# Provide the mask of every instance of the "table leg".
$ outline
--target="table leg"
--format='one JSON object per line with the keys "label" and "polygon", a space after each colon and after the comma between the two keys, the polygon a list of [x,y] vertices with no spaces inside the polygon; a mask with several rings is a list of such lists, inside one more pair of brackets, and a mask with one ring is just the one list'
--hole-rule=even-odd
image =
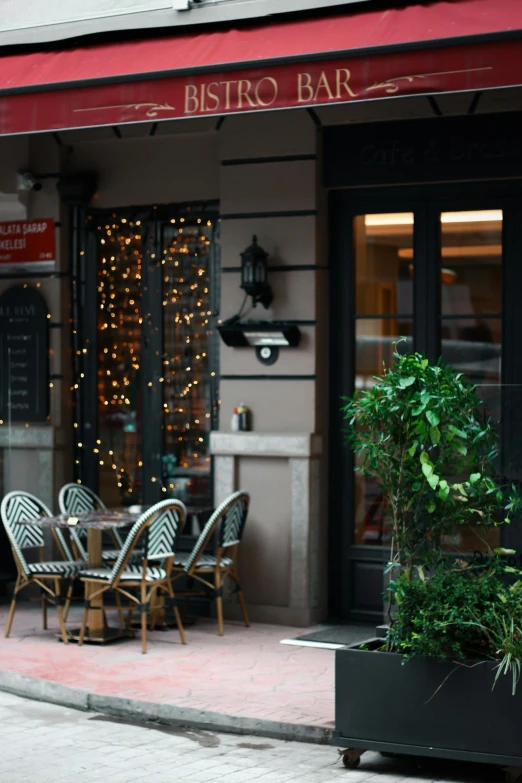
{"label": "table leg", "polygon": [[[88,612],[88,619],[87,624],[89,637],[98,638],[103,638],[104,634],[104,620],[103,597],[99,596],[91,601],[91,608]],[[97,529],[88,529],[88,560],[89,568],[99,568],[102,564],[102,531]],[[91,595],[100,590],[100,585],[86,582],[85,585],[85,596],[87,600]]]}
{"label": "table leg", "polygon": [[[90,600],[90,607],[87,614],[87,629],[85,637],[85,642],[105,643],[129,635],[125,628],[114,628],[107,625],[102,594],[92,600],[92,595],[100,590],[101,584],[90,582],[85,582],[85,598]],[[98,529],[88,529],[88,562],[89,568],[98,568],[102,566],[102,531]],[[77,640],[79,636],[79,631],[72,631],[72,638]]]}

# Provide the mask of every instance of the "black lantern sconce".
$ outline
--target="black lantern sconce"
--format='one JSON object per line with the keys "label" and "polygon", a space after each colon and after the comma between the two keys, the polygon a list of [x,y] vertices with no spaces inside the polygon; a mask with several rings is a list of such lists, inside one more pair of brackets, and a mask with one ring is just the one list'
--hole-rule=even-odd
{"label": "black lantern sconce", "polygon": [[241,254],[242,263],[241,268],[241,287],[247,295],[252,297],[254,307],[258,303],[262,304],[266,310],[270,305],[273,298],[272,290],[268,282],[268,255],[257,243],[257,236],[253,235],[253,244]]}
{"label": "black lantern sconce", "polygon": [[[228,346],[237,348],[244,347],[254,348],[258,359],[263,365],[272,365],[277,361],[281,347],[298,347],[300,340],[300,331],[297,326],[286,322],[274,321],[241,321],[242,307],[240,312],[217,326],[218,330],[224,343]],[[268,255],[257,243],[257,237],[254,236],[252,245],[241,254],[242,263],[241,270],[241,287],[247,295],[252,297],[254,306],[260,302],[267,310],[273,299],[273,293],[268,281]]]}

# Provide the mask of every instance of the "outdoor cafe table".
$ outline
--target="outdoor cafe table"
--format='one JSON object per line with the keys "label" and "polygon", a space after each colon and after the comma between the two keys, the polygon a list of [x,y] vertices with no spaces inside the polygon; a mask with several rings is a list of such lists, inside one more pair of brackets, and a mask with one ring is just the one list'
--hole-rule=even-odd
{"label": "outdoor cafe table", "polygon": [[[130,526],[139,518],[140,514],[133,514],[124,509],[120,510],[104,509],[73,514],[65,514],[39,518],[38,523],[43,527],[56,527],[65,529],[78,528],[83,528],[87,530],[88,568],[97,568],[103,566],[102,553],[102,532]],[[107,625],[102,595],[92,601],[88,611],[87,630],[85,641],[91,642],[106,643],[129,634],[125,629],[111,627]],[[89,599],[90,595],[98,590],[98,586],[92,583],[85,583],[85,598]],[[78,641],[80,629],[69,631],[69,637]],[[72,519],[78,519],[77,523],[73,525],[68,521]],[[30,522],[18,522],[18,524],[34,524]]]}
{"label": "outdoor cafe table", "polygon": [[[103,509],[71,514],[65,514],[39,518],[38,523],[43,527],[58,527],[63,529],[80,528],[87,530],[88,568],[97,568],[103,566],[102,553],[102,534],[118,528],[130,527],[142,514],[123,509]],[[86,642],[106,643],[129,635],[130,632],[122,628],[113,628],[107,624],[102,594],[90,602],[87,621]],[[204,506],[186,506],[187,516],[193,518],[209,514],[212,508]],[[163,602],[158,595],[154,601],[156,610],[156,624],[161,626],[165,622]],[[85,598],[89,599],[90,595],[100,589],[96,584],[85,582]],[[80,628],[68,632],[69,638],[77,641],[80,634]],[[33,524],[35,521],[21,521],[16,524]],[[73,525],[69,524],[71,519],[79,520]],[[141,507],[140,512],[146,511],[146,507]]]}

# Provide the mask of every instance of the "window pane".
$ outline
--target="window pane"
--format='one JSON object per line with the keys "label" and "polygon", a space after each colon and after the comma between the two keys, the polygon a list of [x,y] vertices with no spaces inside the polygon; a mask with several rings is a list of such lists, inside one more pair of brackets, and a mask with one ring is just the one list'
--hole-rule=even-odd
{"label": "window pane", "polygon": [[179,226],[179,222],[166,229],[164,240],[165,258],[164,273],[164,439],[163,472],[167,493],[165,497],[174,496],[191,503],[209,505],[211,498],[209,438],[212,418],[211,354],[209,256],[212,232],[210,221],[190,224],[185,221]]}
{"label": "window pane", "polygon": [[[401,337],[408,338],[397,346],[398,350],[405,353],[413,351],[412,338],[412,319],[376,319],[362,318],[356,320],[356,366],[355,383],[356,389],[367,389],[375,384],[375,376],[382,375],[383,365],[390,366],[393,362],[394,343]],[[381,545],[391,542],[382,495],[376,484],[355,471],[355,506],[354,511],[355,521],[354,544]]]}
{"label": "window pane", "polygon": [[[503,215],[501,210],[481,210],[477,211],[447,212],[441,214],[441,325],[442,355],[445,361],[464,374],[468,380],[477,386],[477,394],[483,402],[484,415],[499,423],[501,410],[502,279],[502,235]],[[488,544],[493,547],[500,544],[500,528],[488,529],[458,528],[441,542],[446,551],[484,551]]]}
{"label": "window pane", "polygon": [[140,224],[112,218],[110,222],[104,222],[97,226],[98,266],[98,362],[99,478],[99,491],[102,499],[108,507],[141,502],[141,408],[140,389],[141,329],[139,321],[141,298],[141,275],[142,253]]}
{"label": "window pane", "polygon": [[478,386],[478,393],[488,409],[488,415],[493,416],[498,421],[500,417],[501,350],[501,335],[502,323],[500,318],[490,319],[445,319],[441,322],[442,354],[445,361],[464,374],[470,382]]}
{"label": "window pane", "polygon": [[370,389],[375,383],[374,377],[382,374],[384,364],[389,367],[393,362],[393,355],[398,339],[405,337],[407,341],[400,342],[397,347],[402,354],[413,351],[412,332],[413,324],[412,319],[389,318],[385,319],[377,318],[357,318],[355,323],[356,345],[355,389]]}
{"label": "window pane", "polygon": [[354,222],[355,255],[356,261],[356,314],[361,315],[370,315],[413,314],[413,213],[393,213],[391,214],[369,214],[355,217]]}
{"label": "window pane", "polygon": [[479,318],[481,314],[502,314],[502,234],[503,216],[501,210],[482,210],[470,212],[446,212],[441,214],[441,251],[442,315],[474,315]]}

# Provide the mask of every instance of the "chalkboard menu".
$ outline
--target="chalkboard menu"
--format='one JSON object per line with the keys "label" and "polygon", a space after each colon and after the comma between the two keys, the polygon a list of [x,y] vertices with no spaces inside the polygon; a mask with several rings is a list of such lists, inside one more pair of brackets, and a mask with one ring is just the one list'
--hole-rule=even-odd
{"label": "chalkboard menu", "polygon": [[47,419],[49,403],[49,323],[46,303],[36,289],[17,285],[0,295],[0,418],[5,421],[43,422]]}

